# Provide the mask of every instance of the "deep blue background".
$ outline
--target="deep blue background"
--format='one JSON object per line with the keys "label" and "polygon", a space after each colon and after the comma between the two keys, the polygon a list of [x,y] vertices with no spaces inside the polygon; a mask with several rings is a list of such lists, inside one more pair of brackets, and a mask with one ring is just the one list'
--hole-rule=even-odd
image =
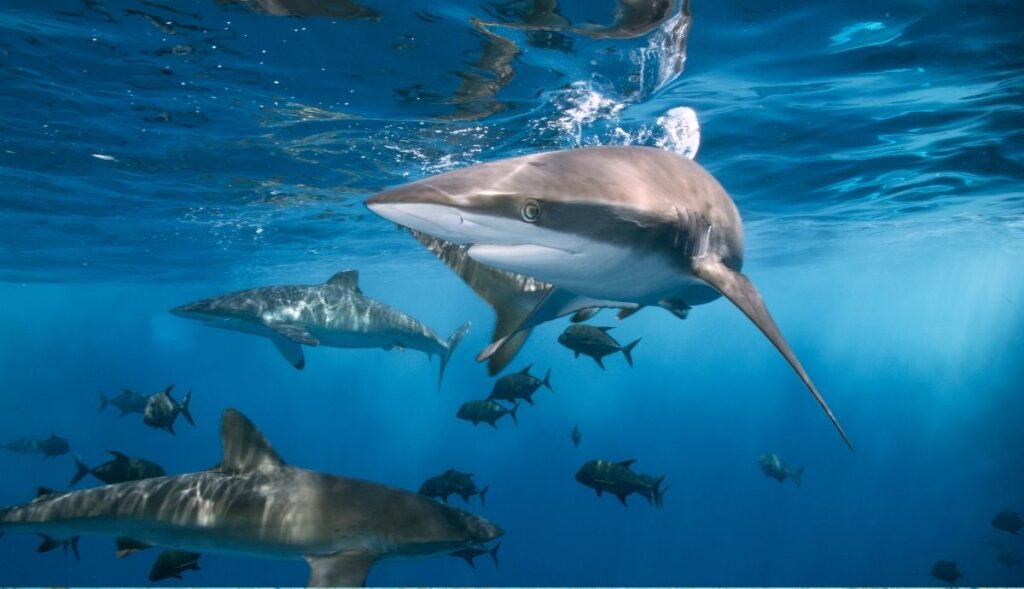
{"label": "deep blue background", "polygon": [[[170,472],[193,472],[218,462],[218,414],[229,405],[249,414],[287,461],[296,465],[415,489],[426,478],[453,466],[492,486],[484,514],[507,529],[500,569],[446,557],[376,566],[369,583],[409,585],[789,585],[934,584],[927,571],[937,559],[957,560],[969,584],[1024,584],[1024,572],[995,562],[1001,550],[1024,556],[1024,540],[992,529],[988,521],[1001,508],[1024,510],[1024,324],[1021,10],[1015,2],[861,2],[841,8],[809,2],[697,2],[683,76],[663,87],[623,88],[632,64],[578,38],[570,52],[526,47],[513,62],[516,77],[496,94],[498,115],[466,121],[449,97],[482,51],[468,17],[495,18],[494,5],[450,2],[430,7],[439,23],[414,18],[409,8],[374,3],[380,21],[274,17],[210,3],[11,3],[0,19],[0,295],[0,441],[59,433],[91,464],[113,449],[156,460]],[[492,314],[461,282],[408,237],[363,210],[359,202],[376,189],[454,166],[544,148],[629,141],[655,144],[664,136],[655,119],[676,105],[695,108],[703,130],[699,159],[733,194],[747,223],[747,267],[787,337],[852,437],[857,452],[847,451],[783,360],[737,310],[721,301],[694,310],[684,323],[659,310],[644,310],[611,332],[623,343],[641,336],[634,369],[612,356],[606,372],[555,343],[561,322],[538,329],[512,368],[534,361],[539,375],[550,366],[556,394],[538,391],[536,407],[522,407],[519,427],[475,428],[453,418],[461,401],[486,394],[492,382],[471,357],[487,343]],[[453,360],[442,394],[433,391],[437,368],[420,353],[307,349],[307,369],[294,371],[265,340],[209,329],[166,313],[172,306],[228,290],[267,284],[320,282],[346,266],[362,269],[363,292],[415,315],[444,335],[469,318],[475,327]],[[15,585],[136,585],[145,581],[152,554],[115,562],[109,539],[83,538],[81,564],[58,554],[35,554],[35,537],[9,535],[0,540],[0,582]],[[96,413],[97,393],[127,387],[152,393],[170,383],[194,391],[195,429],[179,422],[177,437],[143,427],[140,419]],[[571,477],[584,460],[637,458],[637,470],[666,476],[671,488],[660,511],[635,498],[627,509],[578,485]],[[188,585],[296,585],[306,581],[305,564],[205,556]],[[0,452],[0,505],[25,502],[39,485],[64,488],[74,469],[68,456],[51,460]],[[755,459],[767,451],[807,468],[802,489],[763,478]],[[567,2],[563,14],[606,21],[614,3],[593,15]],[[595,93],[608,102],[588,119],[577,112]],[[134,10],[175,23],[169,35]],[[567,437],[576,422],[585,436],[577,451]],[[621,56],[646,45],[636,39],[617,46]],[[402,99],[416,83],[421,100]]]}

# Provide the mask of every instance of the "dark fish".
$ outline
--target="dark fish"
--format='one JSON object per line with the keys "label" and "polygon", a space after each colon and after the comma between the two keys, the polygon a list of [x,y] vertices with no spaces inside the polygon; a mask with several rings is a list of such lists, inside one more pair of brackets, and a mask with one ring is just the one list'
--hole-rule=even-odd
{"label": "dark fish", "polygon": [[179,403],[169,394],[175,385],[171,384],[164,391],[155,394],[149,398],[144,414],[144,423],[153,428],[165,430],[174,435],[173,425],[179,414],[184,416],[188,422],[194,426],[194,421],[189,411],[189,405],[191,398],[191,389],[185,396],[182,403]]}
{"label": "dark fish", "polygon": [[151,396],[125,389],[124,388],[119,395],[111,398],[106,397],[103,392],[99,392],[100,403],[99,408],[99,412],[103,412],[108,405],[112,405],[120,411],[120,417],[132,413],[144,413],[150,397]]}
{"label": "dark fish", "polygon": [[191,570],[201,570],[197,563],[202,554],[176,550],[164,550],[157,558],[152,568],[148,577],[150,581],[157,582],[171,578],[182,579],[182,573]]}
{"label": "dark fish", "polygon": [[951,584],[955,584],[958,579],[962,577],[962,574],[958,567],[956,562],[950,561],[937,561],[933,566],[930,573],[933,577]]}
{"label": "dark fish", "polygon": [[22,438],[6,444],[3,447],[7,450],[19,454],[31,454],[40,453],[39,442],[36,440],[26,438]]}
{"label": "dark fish", "polygon": [[553,392],[550,382],[550,368],[542,381],[528,373],[533,364],[527,366],[518,372],[501,377],[495,384],[488,399],[513,402],[521,399],[533,405],[532,395],[542,386]]}
{"label": "dark fish", "polygon": [[758,462],[765,476],[776,480],[781,483],[790,477],[799,488],[801,481],[805,466],[801,466],[794,471],[790,470],[784,461],[777,454],[765,454],[760,456]]}
{"label": "dark fish", "polygon": [[497,428],[496,421],[505,415],[510,415],[514,423],[518,426],[518,422],[516,414],[520,405],[517,402],[510,410],[496,402],[491,400],[472,400],[464,403],[459,409],[456,415],[459,419],[472,422],[475,426],[482,422],[489,423],[492,427]]}
{"label": "dark fish", "polygon": [[625,346],[621,346],[618,342],[606,333],[614,327],[596,327],[584,324],[571,324],[558,338],[558,342],[573,351],[576,358],[582,354],[594,359],[600,367],[604,368],[602,359],[606,356],[618,352],[622,352],[631,368],[633,364],[631,353],[633,349],[640,340],[639,338]]}
{"label": "dark fish", "polygon": [[39,449],[43,454],[45,459],[66,454],[70,451],[70,446],[67,440],[52,433],[50,437],[38,442]]}
{"label": "dark fish", "polygon": [[490,554],[495,564],[495,567],[499,567],[499,563],[497,555],[501,542],[497,542],[491,550],[483,547],[468,547],[448,553],[452,556],[464,559],[471,567],[475,568],[474,558],[486,554]]}
{"label": "dark fish", "polygon": [[1007,510],[1003,510],[996,515],[991,522],[991,525],[997,529],[1008,532],[1012,534],[1017,534],[1024,526],[1024,520],[1022,520],[1020,513]]}
{"label": "dark fish", "polygon": [[585,463],[575,475],[575,479],[582,484],[595,490],[599,497],[605,492],[615,495],[625,507],[627,504],[627,497],[631,494],[636,493],[642,496],[657,507],[661,507],[664,492],[661,488],[665,475],[658,477],[636,473],[630,468],[637,460],[632,459],[619,462],[601,460],[593,460]]}
{"label": "dark fish", "polygon": [[574,425],[573,429],[570,435],[570,438],[574,446],[574,447],[578,448],[582,438],[582,434],[578,426],[579,425]]}
{"label": "dark fish", "polygon": [[427,479],[421,486],[418,494],[434,498],[439,498],[446,504],[449,496],[453,494],[460,496],[466,503],[474,495],[479,495],[482,506],[485,506],[485,500],[486,494],[489,489],[489,485],[480,490],[476,485],[472,473],[464,473],[451,468],[440,475]]}
{"label": "dark fish", "polygon": [[79,536],[73,536],[69,538],[59,540],[45,534],[38,534],[43,540],[37,548],[37,551],[41,553],[49,552],[59,547],[63,548],[65,555],[70,548],[76,560],[80,562],[80,554],[78,548]]}
{"label": "dark fish", "polygon": [[107,484],[113,484],[143,479],[160,477],[166,474],[163,468],[155,463],[144,459],[130,457],[114,450],[107,450],[115,458],[94,468],[87,466],[77,455],[74,457],[76,466],[76,473],[69,484],[74,485],[87,475],[91,474],[99,480]]}

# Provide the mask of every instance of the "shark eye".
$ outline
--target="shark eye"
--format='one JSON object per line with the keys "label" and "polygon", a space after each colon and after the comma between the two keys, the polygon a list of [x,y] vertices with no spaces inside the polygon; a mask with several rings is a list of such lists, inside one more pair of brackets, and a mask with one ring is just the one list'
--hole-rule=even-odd
{"label": "shark eye", "polygon": [[539,203],[532,199],[527,199],[524,203],[521,210],[521,214],[524,221],[532,223],[537,221],[539,219],[541,212],[541,208]]}

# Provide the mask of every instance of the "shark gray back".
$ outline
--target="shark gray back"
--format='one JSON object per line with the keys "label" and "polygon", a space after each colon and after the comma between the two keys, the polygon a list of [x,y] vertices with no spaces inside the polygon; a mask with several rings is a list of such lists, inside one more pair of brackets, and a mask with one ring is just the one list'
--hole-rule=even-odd
{"label": "shark gray back", "polygon": [[88,534],[133,539],[138,546],[154,546],[199,553],[216,552],[261,557],[306,559],[311,568],[310,585],[362,585],[372,564],[385,558],[428,556],[483,544],[500,536],[503,531],[487,520],[418,495],[379,484],[300,469],[286,465],[261,434],[240,412],[228,409],[223,415],[221,431],[224,455],[220,465],[213,470],[98,487],[93,489],[44,495],[30,504],[0,509],[0,532],[43,533],[58,539]]}

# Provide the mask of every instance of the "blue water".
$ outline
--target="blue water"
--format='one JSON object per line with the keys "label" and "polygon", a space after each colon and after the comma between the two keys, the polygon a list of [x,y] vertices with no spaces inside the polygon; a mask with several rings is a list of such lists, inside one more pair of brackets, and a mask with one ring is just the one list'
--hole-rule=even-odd
{"label": "blue water", "polygon": [[[530,2],[337,2],[333,16],[274,16],[254,2],[6,1],[0,15],[0,254],[0,442],[59,433],[91,465],[112,449],[157,461],[170,473],[202,471],[221,460],[217,423],[226,406],[246,412],[289,464],[415,489],[428,477],[455,466],[491,486],[484,515],[506,529],[500,568],[481,558],[475,570],[450,557],[376,565],[371,585],[923,585],[935,560],[957,560],[968,584],[1024,585],[1024,570],[997,563],[1000,551],[1024,557],[1024,540],[988,524],[999,509],[1024,510],[1024,99],[1024,9],[1014,0],[920,2],[694,1],[691,24],[681,17],[625,40],[529,30]],[[632,370],[616,355],[602,369],[556,344],[564,320],[538,328],[512,367],[551,368],[555,394],[541,390],[515,426],[474,427],[453,417],[461,402],[486,395],[493,382],[472,356],[488,343],[493,313],[462,282],[407,235],[362,207],[364,198],[382,188],[472,163],[547,149],[622,143],[657,145],[696,157],[732,194],[746,222],[747,272],[857,447],[849,453],[781,357],[742,315],[724,300],[696,308],[685,322],[651,309],[618,324],[613,334],[623,343],[641,336]],[[416,351],[306,349],[307,369],[294,371],[266,341],[170,316],[169,308],[206,296],[253,286],[320,282],[343,268],[359,268],[364,293],[408,312],[445,335],[467,319],[475,326],[451,362],[443,391],[435,393],[436,365]],[[35,552],[36,537],[6,534],[0,542],[0,582],[10,585],[144,585],[153,553],[116,561],[109,538],[82,538],[81,559]],[[670,488],[660,511],[634,496],[628,509],[581,486],[571,477],[586,459],[638,459],[637,470],[666,475]],[[144,427],[139,418],[96,413],[97,391],[156,391],[171,383],[193,392],[194,429],[179,420],[176,436]],[[205,585],[296,585],[306,582],[306,563],[208,555],[179,583]],[[27,502],[38,485],[66,489],[73,461],[0,452],[0,505]],[[563,1],[558,12],[575,27],[610,27],[616,2]],[[756,458],[771,451],[806,469],[801,487],[764,478]],[[584,434],[579,450],[567,440],[574,423]],[[608,310],[593,323],[615,322]]]}

